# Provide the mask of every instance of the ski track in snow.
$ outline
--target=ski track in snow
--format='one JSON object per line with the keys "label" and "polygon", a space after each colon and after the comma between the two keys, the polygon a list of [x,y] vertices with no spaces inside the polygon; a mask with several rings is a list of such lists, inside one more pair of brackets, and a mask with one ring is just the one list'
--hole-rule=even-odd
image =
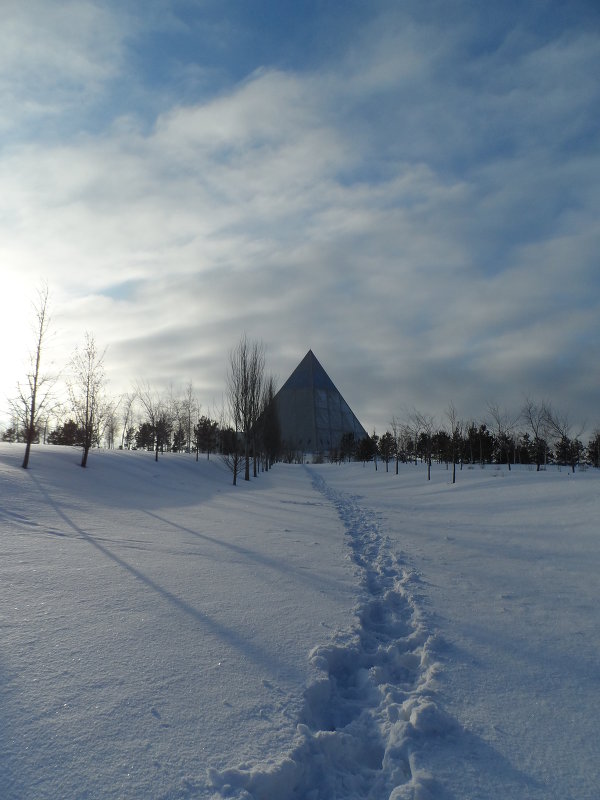
{"label": "ski track in snow", "polygon": [[334,642],[316,647],[309,655],[319,677],[304,691],[305,702],[293,750],[279,762],[208,772],[215,798],[235,798],[239,800],[342,800],[364,799],[417,800],[443,796],[443,788],[420,764],[419,753],[423,740],[449,732],[455,723],[435,704],[433,683],[438,666],[432,655],[432,641],[411,589],[419,579],[399,562],[381,532],[377,514],[362,508],[358,499],[332,490],[316,472],[308,468],[314,487],[334,505],[346,530],[351,556],[359,572],[362,588],[354,625],[349,632],[340,632]]}

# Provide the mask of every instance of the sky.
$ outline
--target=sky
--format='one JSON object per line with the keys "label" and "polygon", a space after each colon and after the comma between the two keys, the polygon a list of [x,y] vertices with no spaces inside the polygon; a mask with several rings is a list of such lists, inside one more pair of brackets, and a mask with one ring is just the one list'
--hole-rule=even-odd
{"label": "sky", "polygon": [[3,1],[0,43],[0,241],[1,297],[0,407],[4,413],[27,371],[36,293],[47,282],[52,320],[42,369],[68,374],[67,363],[88,332],[105,351],[108,390],[116,398],[138,382],[178,393],[190,382],[205,412],[222,407],[229,353],[243,335],[264,342],[267,368],[281,384],[311,348],[366,429],[379,432],[415,409],[442,419],[451,402],[461,417],[481,419],[490,403],[517,412],[526,397],[548,401],[588,429],[600,425],[600,225],[600,6],[593,0],[481,3],[467,0],[393,1],[189,0]]}

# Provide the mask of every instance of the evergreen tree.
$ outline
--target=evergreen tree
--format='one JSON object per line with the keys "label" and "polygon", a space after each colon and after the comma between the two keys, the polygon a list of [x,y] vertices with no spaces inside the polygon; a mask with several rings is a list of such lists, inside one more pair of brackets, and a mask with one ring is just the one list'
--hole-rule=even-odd
{"label": "evergreen tree", "polygon": [[381,436],[379,443],[379,450],[381,457],[385,464],[387,473],[389,470],[389,462],[394,457],[395,447],[395,439],[392,433],[388,431]]}
{"label": "evergreen tree", "polygon": [[17,428],[11,426],[4,431],[0,441],[13,443],[15,442],[22,441],[22,437],[20,437],[19,433]]}
{"label": "evergreen tree", "polygon": [[356,451],[356,446],[355,437],[353,432],[346,432],[341,436],[338,452],[339,461],[350,461],[355,457]]}
{"label": "evergreen tree", "polygon": [[83,446],[84,438],[84,433],[73,419],[69,419],[49,434],[48,439],[48,444],[72,446]]}
{"label": "evergreen tree", "polygon": [[123,444],[126,449],[131,449],[135,441],[136,433],[134,426],[130,425],[124,429],[123,436]]}
{"label": "evergreen tree", "polygon": [[172,452],[184,452],[187,448],[187,439],[186,432],[182,426],[183,425],[179,425],[174,435],[172,445]]}
{"label": "evergreen tree", "polygon": [[589,442],[587,448],[587,457],[590,463],[596,468],[600,467],[600,430],[595,430],[592,437]]}
{"label": "evergreen tree", "polygon": [[143,422],[138,428],[135,434],[135,444],[137,449],[144,449],[150,451],[154,451],[155,437],[154,428],[150,422]]}
{"label": "evergreen tree", "polygon": [[377,441],[374,434],[374,437],[367,436],[362,438],[359,442],[356,451],[356,458],[364,463],[372,460],[377,455]]}
{"label": "evergreen tree", "polygon": [[199,451],[207,454],[209,460],[211,452],[215,452],[217,446],[218,430],[218,423],[208,417],[203,415],[194,427],[194,443],[197,459]]}

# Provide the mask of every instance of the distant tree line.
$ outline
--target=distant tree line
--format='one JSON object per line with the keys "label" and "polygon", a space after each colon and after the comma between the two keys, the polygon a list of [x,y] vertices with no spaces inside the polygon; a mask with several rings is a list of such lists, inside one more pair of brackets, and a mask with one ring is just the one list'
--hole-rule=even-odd
{"label": "distant tree line", "polygon": [[[53,392],[58,378],[43,371],[42,363],[50,322],[48,289],[43,285],[34,304],[33,345],[27,378],[18,384],[16,396],[9,401],[12,420],[0,439],[25,444],[23,467],[28,468],[32,444],[37,442],[78,447],[82,450],[81,466],[86,467],[91,448],[103,446],[150,451],[156,460],[165,452],[187,453],[195,456],[219,454],[232,472],[234,485],[242,472],[246,481],[280,461],[300,461],[304,454],[283,450],[275,400],[276,388],[274,378],[266,374],[264,346],[243,336],[229,354],[226,378],[226,405],[217,413],[203,413],[190,382],[182,393],[160,392],[141,381],[131,391],[114,400],[107,395],[104,365],[105,352],[98,349],[94,337],[87,332],[83,343],[74,350],[64,377],[68,398],[58,403]],[[356,440],[353,434],[345,434],[337,446],[326,453],[312,454],[313,460],[339,462],[353,460],[382,464],[387,472],[393,463],[396,473],[401,462],[426,463],[428,479],[434,462],[452,465],[452,482],[463,465],[505,464],[509,470],[516,464],[534,465],[538,471],[550,464],[569,466],[574,472],[578,465],[600,466],[600,429],[596,429],[586,444],[581,439],[583,428],[573,424],[566,413],[558,412],[549,402],[539,402],[527,397],[517,413],[511,413],[491,403],[480,419],[462,419],[451,403],[441,420],[416,410],[406,413],[402,419],[393,418],[387,431]]]}
{"label": "distant tree line", "polygon": [[[221,456],[227,465],[237,464],[238,468],[247,464],[247,479],[269,469],[280,457],[280,439],[279,426],[273,399],[275,393],[273,380],[269,378],[248,431],[235,426],[221,413],[216,418],[201,411],[190,384],[182,396],[156,393],[147,385],[141,386],[116,401],[106,401],[95,415],[85,414],[86,404],[68,404],[53,408],[53,418],[45,417],[34,431],[31,442],[82,448],[84,454],[94,447],[101,447],[148,451],[157,460],[163,453],[189,453],[198,460],[201,453],[208,459],[215,454]],[[26,443],[27,429],[15,419],[13,424],[2,433],[2,441]],[[234,472],[234,479],[239,474],[239,469]]]}
{"label": "distant tree line", "polygon": [[508,470],[515,464],[532,465],[538,471],[551,464],[569,467],[574,472],[578,465],[600,466],[600,429],[596,429],[585,444],[581,439],[582,429],[575,426],[567,415],[556,410],[547,402],[540,403],[526,398],[520,411],[513,415],[493,404],[488,405],[487,414],[480,420],[462,420],[452,404],[447,410],[443,422],[436,422],[434,417],[416,411],[410,412],[402,422],[394,418],[388,430],[379,437],[376,433],[356,442],[352,434],[344,434],[338,448],[331,451],[329,458],[333,461],[357,460],[381,462],[387,471],[392,463],[397,473],[399,463],[426,463],[428,479],[432,463],[452,465],[452,480],[456,482],[456,470],[464,465],[505,464]]}
{"label": "distant tree line", "polygon": [[181,394],[159,391],[141,381],[128,393],[115,400],[107,395],[104,364],[105,352],[98,349],[94,336],[86,332],[83,344],[75,349],[63,376],[67,399],[57,400],[55,392],[58,376],[50,376],[41,369],[50,322],[48,289],[45,285],[39,292],[34,307],[34,345],[26,380],[17,384],[17,395],[9,401],[12,422],[1,435],[1,441],[24,443],[25,447],[23,467],[28,468],[32,444],[39,443],[77,447],[82,449],[81,466],[86,468],[91,448],[102,447],[151,451],[156,459],[165,452],[188,453],[196,456],[219,454],[232,471],[234,484],[243,465],[245,480],[250,480],[251,467],[254,478],[262,470],[268,470],[281,454],[279,425],[274,400],[276,389],[274,378],[266,375],[264,349],[261,343],[249,341],[245,335],[230,353],[227,377],[227,407],[217,414],[203,413],[190,382]]}
{"label": "distant tree line", "polygon": [[[201,455],[220,455],[232,472],[234,484],[243,471],[246,481],[280,461],[303,461],[303,454],[283,450],[274,397],[276,389],[273,377],[265,377],[263,359],[256,350],[259,345],[242,340],[243,346],[232,353],[237,371],[230,371],[228,389],[228,410],[216,414],[202,413],[190,382],[182,394],[156,392],[146,383],[113,401],[102,393],[103,380],[102,355],[97,350],[93,337],[87,336],[84,346],[77,351],[71,364],[77,366],[69,385],[69,403],[45,405],[49,411],[37,417],[32,429],[30,413],[14,414],[12,424],[2,433],[2,441],[64,445],[82,448],[82,466],[91,448],[99,446],[152,452],[155,459],[167,452]],[[462,420],[451,405],[442,421],[414,410],[402,420],[394,418],[387,431],[356,440],[353,434],[344,434],[338,446],[325,453],[312,454],[313,460],[337,462],[356,460],[382,466],[386,471],[403,463],[426,463],[429,477],[432,463],[452,465],[452,480],[456,481],[456,471],[466,465],[533,465],[538,471],[551,464],[576,468],[579,464],[600,467],[600,429],[596,429],[587,442],[581,440],[581,431],[549,404],[526,400],[518,414],[512,415],[491,404],[481,419]]]}

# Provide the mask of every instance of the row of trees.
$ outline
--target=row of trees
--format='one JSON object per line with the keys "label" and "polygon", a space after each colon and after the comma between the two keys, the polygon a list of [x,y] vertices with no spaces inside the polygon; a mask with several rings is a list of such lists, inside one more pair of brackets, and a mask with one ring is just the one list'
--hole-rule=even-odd
{"label": "row of trees", "polygon": [[421,461],[427,464],[429,479],[432,462],[452,464],[452,481],[456,482],[456,467],[465,464],[505,464],[509,470],[513,464],[532,464],[538,471],[550,463],[568,466],[574,471],[579,463],[600,467],[600,430],[594,431],[586,446],[581,440],[582,429],[572,424],[567,415],[556,410],[548,403],[526,398],[520,411],[513,415],[495,405],[489,405],[483,421],[462,420],[452,404],[448,409],[441,423],[431,416],[413,410],[402,422],[394,418],[389,429],[381,436],[374,435],[357,443],[351,435],[344,437],[338,449],[331,454],[333,460],[382,460],[388,471],[390,462],[395,462],[397,472],[399,462]]}
{"label": "row of trees", "polygon": [[[67,400],[58,404],[53,391],[57,379],[42,372],[42,356],[50,322],[47,287],[43,287],[34,306],[34,346],[27,380],[19,384],[16,397],[11,402],[12,424],[1,438],[25,443],[23,467],[28,468],[32,443],[38,441],[82,447],[81,466],[86,467],[90,449],[103,443],[109,447],[119,446],[153,451],[156,459],[165,451],[200,453],[220,453],[231,470],[235,485],[243,467],[245,481],[257,476],[260,466],[268,470],[274,461],[291,456],[282,452],[280,431],[274,400],[276,391],[275,380],[265,372],[264,346],[243,336],[230,353],[226,381],[226,406],[217,414],[202,414],[191,383],[181,395],[157,392],[148,384],[140,383],[116,401],[105,395],[104,351],[99,350],[92,335],[86,334],[83,344],[74,351],[66,372]],[[586,447],[581,440],[582,431],[548,403],[526,398],[518,414],[512,414],[491,403],[483,420],[463,420],[451,404],[440,422],[430,415],[414,411],[401,420],[394,418],[387,432],[355,442],[352,435],[345,435],[337,448],[326,455],[332,460],[383,461],[388,471],[389,464],[420,460],[426,462],[429,479],[432,462],[452,464],[454,483],[457,465],[480,463],[535,464],[538,470],[550,462],[569,466],[574,470],[583,461],[597,467],[600,461],[600,431],[595,431]]]}
{"label": "row of trees", "polygon": [[54,390],[57,378],[42,372],[42,358],[50,324],[48,287],[44,286],[39,292],[34,308],[34,348],[26,381],[18,384],[16,397],[9,401],[13,423],[2,435],[2,440],[22,442],[26,445],[22,467],[28,468],[32,444],[41,441],[56,444],[80,446],[82,450],[81,466],[86,468],[91,448],[102,443],[114,448],[119,430],[121,435],[120,447],[151,450],[157,459],[164,451],[207,453],[220,452],[232,472],[234,485],[243,463],[245,480],[250,480],[250,466],[253,462],[253,476],[257,476],[260,464],[267,470],[280,455],[280,435],[274,400],[276,390],[274,378],[265,376],[265,358],[263,345],[243,337],[230,354],[227,377],[227,409],[216,415],[202,414],[190,382],[182,396],[154,391],[149,384],[138,383],[133,390],[115,401],[106,395],[105,351],[100,351],[92,335],[86,333],[84,343],[74,351],[66,371],[67,399],[58,403]]}
{"label": "row of trees", "polygon": [[[34,430],[31,442],[82,447],[82,467],[87,465],[87,455],[92,447],[104,446],[152,452],[156,460],[165,452],[192,453],[198,459],[201,452],[208,458],[216,453],[221,455],[234,474],[235,481],[246,463],[245,477],[250,480],[250,466],[254,462],[254,477],[260,469],[267,469],[279,458],[278,429],[273,401],[274,389],[271,381],[259,407],[260,413],[249,429],[249,437],[239,424],[237,431],[221,412],[217,418],[201,413],[201,408],[194,397],[191,385],[187,387],[185,395],[178,397],[171,392],[161,394],[146,387],[137,387],[131,392],[114,401],[91,392],[85,403],[76,405],[71,401],[52,407],[52,414],[45,416]],[[13,423],[2,435],[2,440],[27,444],[28,429],[15,417]],[[92,413],[85,414],[86,404],[92,408]],[[74,408],[82,408],[82,414],[74,414]]]}

